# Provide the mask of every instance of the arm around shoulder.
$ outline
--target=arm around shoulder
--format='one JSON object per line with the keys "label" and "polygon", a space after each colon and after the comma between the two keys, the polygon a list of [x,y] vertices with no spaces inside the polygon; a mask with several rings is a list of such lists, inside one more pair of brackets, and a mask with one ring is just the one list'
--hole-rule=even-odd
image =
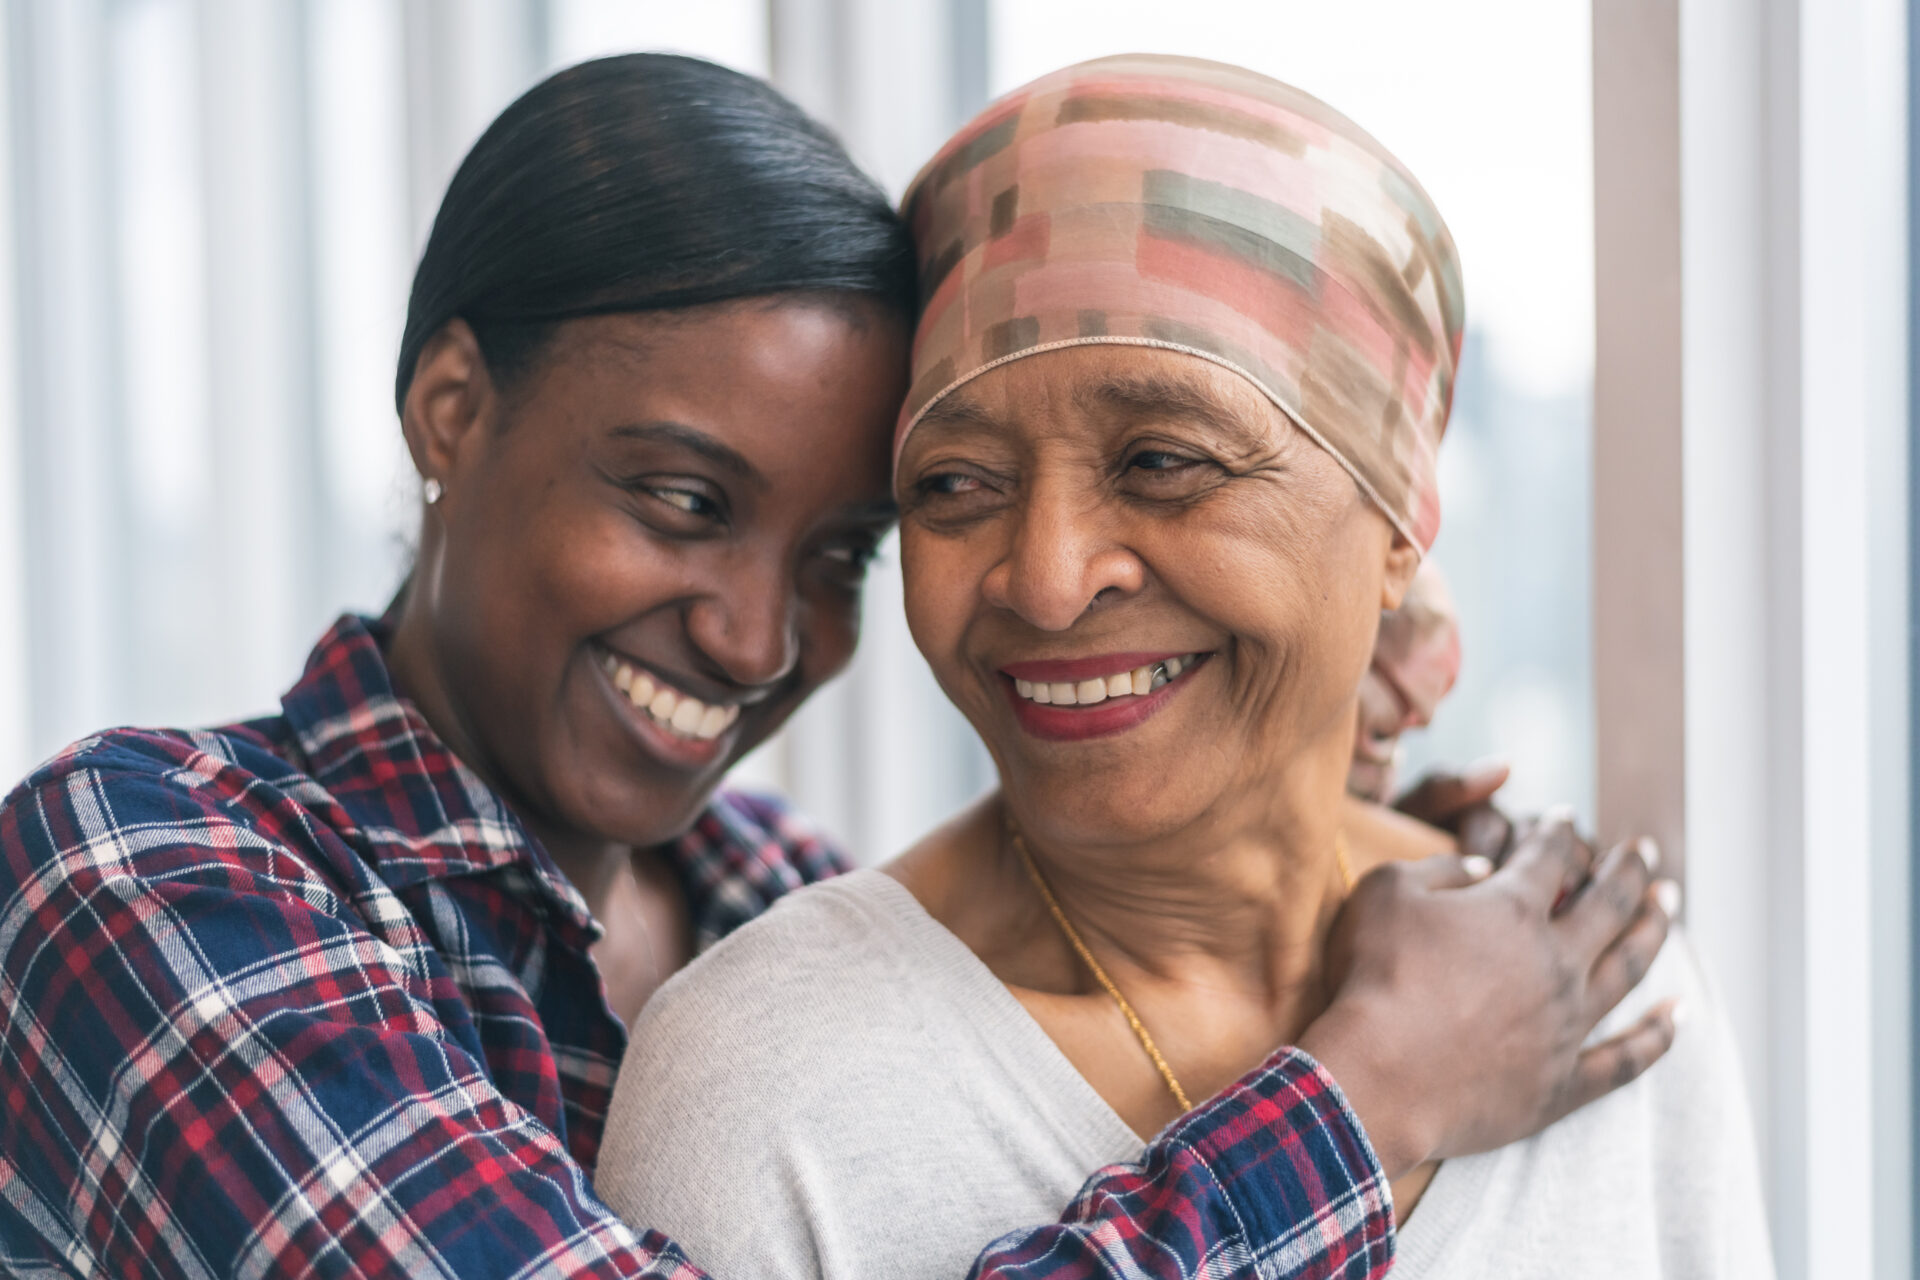
{"label": "arm around shoulder", "polygon": [[81,766],[39,778],[0,807],[0,976],[7,1007],[0,1048],[11,1104],[0,1111],[0,1266],[19,1274],[64,1267],[79,1273],[170,1277],[318,1272],[378,1276],[695,1275],[663,1238],[639,1239],[599,1206],[554,1133],[498,1092],[481,1064],[419,998],[417,964],[329,907],[326,885],[299,872],[299,858],[164,773],[115,773]]}

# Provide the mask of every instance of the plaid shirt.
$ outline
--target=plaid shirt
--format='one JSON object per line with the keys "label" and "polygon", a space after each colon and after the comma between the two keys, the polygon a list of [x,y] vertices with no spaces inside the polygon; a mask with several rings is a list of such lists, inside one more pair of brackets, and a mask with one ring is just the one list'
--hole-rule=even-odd
{"label": "plaid shirt", "polygon": [[[350,616],[327,634],[277,716],[204,732],[116,730],[80,742],[33,774],[0,809],[0,1265],[9,1275],[238,1276],[654,1276],[687,1280],[703,1273],[660,1233],[624,1226],[596,1198],[589,1184],[625,1031],[608,1010],[588,947],[600,935],[582,900],[497,795],[457,760],[391,686],[375,629]],[[1378,1277],[1392,1260],[1391,1208],[1370,1148],[1331,1080],[1306,1056],[1287,1052],[1167,1131],[1142,1165],[1097,1174],[1058,1223],[998,1241],[975,1272],[997,1277]],[[777,802],[724,792],[674,850],[702,945],[756,916],[784,893],[843,869],[838,853]]]}

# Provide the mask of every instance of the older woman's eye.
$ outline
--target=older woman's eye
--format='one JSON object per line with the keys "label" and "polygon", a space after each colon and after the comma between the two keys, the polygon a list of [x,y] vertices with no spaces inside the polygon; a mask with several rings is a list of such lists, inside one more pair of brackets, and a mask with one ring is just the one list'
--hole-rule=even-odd
{"label": "older woman's eye", "polygon": [[1190,466],[1198,465],[1198,459],[1162,450],[1143,450],[1128,457],[1126,468],[1154,472],[1171,471]]}
{"label": "older woman's eye", "polygon": [[961,473],[935,473],[922,479],[915,486],[923,495],[930,496],[953,495],[977,491],[983,487],[978,478]]}

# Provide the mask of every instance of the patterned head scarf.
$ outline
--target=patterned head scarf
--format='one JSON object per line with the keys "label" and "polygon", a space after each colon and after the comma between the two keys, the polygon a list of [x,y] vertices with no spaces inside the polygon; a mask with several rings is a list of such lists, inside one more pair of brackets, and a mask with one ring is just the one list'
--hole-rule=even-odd
{"label": "patterned head scarf", "polygon": [[982,372],[1022,356],[1078,344],[1130,344],[1179,351],[1214,362],[1247,378],[1291,420],[1336,458],[1400,532],[1425,553],[1439,528],[1434,456],[1448,417],[1463,325],[1462,281],[1452,240],[1429,198],[1399,162],[1345,117],[1301,91],[1243,69],[1197,59],[1127,54],[1088,62],[1048,75],[994,103],[950,141],[916,178],[902,203],[919,251],[924,308],[914,341],[913,383],[896,431],[896,460],[909,432],[936,402]]}

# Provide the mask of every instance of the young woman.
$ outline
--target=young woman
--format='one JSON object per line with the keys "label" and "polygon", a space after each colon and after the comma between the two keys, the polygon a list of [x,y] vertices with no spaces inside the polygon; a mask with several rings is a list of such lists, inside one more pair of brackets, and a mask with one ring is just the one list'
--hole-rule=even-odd
{"label": "young woman", "polygon": [[[418,562],[385,617],[337,622],[273,717],[209,730],[111,730],[81,741],[35,772],[0,807],[0,1079],[0,1266],[10,1272],[167,1276],[302,1274],[409,1276],[699,1274],[668,1238],[617,1220],[588,1187],[629,1019],[665,974],[790,891],[843,869],[836,851],[777,801],[715,791],[726,770],[847,661],[856,640],[861,570],[893,516],[888,440],[903,395],[915,290],[912,244],[884,198],[822,130],[760,82],[689,59],[632,55],[557,74],[501,114],[452,181],[415,278],[395,390],[402,428],[424,486]],[[991,1275],[1220,1274],[1222,1258],[1284,1256],[1266,1275],[1362,1274],[1387,1255],[1376,1156],[1525,1134],[1643,1068],[1666,1046],[1664,1022],[1582,1054],[1593,1011],[1555,976],[1589,957],[1541,903],[1491,929],[1457,858],[1383,884],[1356,917],[1397,920],[1392,938],[1364,933],[1307,1054],[1283,1050],[1220,1093],[1183,1132],[1092,1185],[1059,1222],[1031,1227]],[[1621,934],[1632,913],[1575,906],[1595,940]],[[749,1235],[761,1206],[740,1200],[731,1219]]]}
{"label": "young woman", "polygon": [[[1338,985],[1341,908],[1367,869],[1447,849],[1447,838],[1347,795],[1359,693],[1384,611],[1398,607],[1439,525],[1434,458],[1447,418],[1463,320],[1458,262],[1440,215],[1404,168],[1355,125],[1308,95],[1234,66],[1135,54],[1065,68],[991,105],[935,158],[906,198],[929,283],[896,457],[908,623],[942,687],[981,735],[1001,779],[998,792],[882,869],[864,870],[785,902],[686,969],[642,1013],[616,1095],[596,1184],[615,1208],[668,1230],[732,1275],[849,1280],[954,1274],[974,1260],[979,1241],[1061,1208],[1101,1166],[1133,1161],[1279,1042],[1312,1045]],[[1489,1152],[1448,1142],[1387,1167],[1403,1246],[1392,1275],[1483,1280],[1757,1280],[1771,1274],[1757,1174],[1730,1036],[1704,1015],[1646,1079],[1534,1138]],[[1642,928],[1659,933],[1670,909],[1639,849],[1614,848],[1579,894],[1640,904]],[[1708,1003],[1678,938],[1633,997],[1633,1012]],[[1518,859],[1516,880],[1462,893],[1501,910],[1510,891],[1550,902],[1564,874],[1535,850]],[[1566,977],[1608,1007],[1644,970],[1616,948]],[[760,1207],[758,1231],[737,1232],[726,1210],[741,1198]]]}

